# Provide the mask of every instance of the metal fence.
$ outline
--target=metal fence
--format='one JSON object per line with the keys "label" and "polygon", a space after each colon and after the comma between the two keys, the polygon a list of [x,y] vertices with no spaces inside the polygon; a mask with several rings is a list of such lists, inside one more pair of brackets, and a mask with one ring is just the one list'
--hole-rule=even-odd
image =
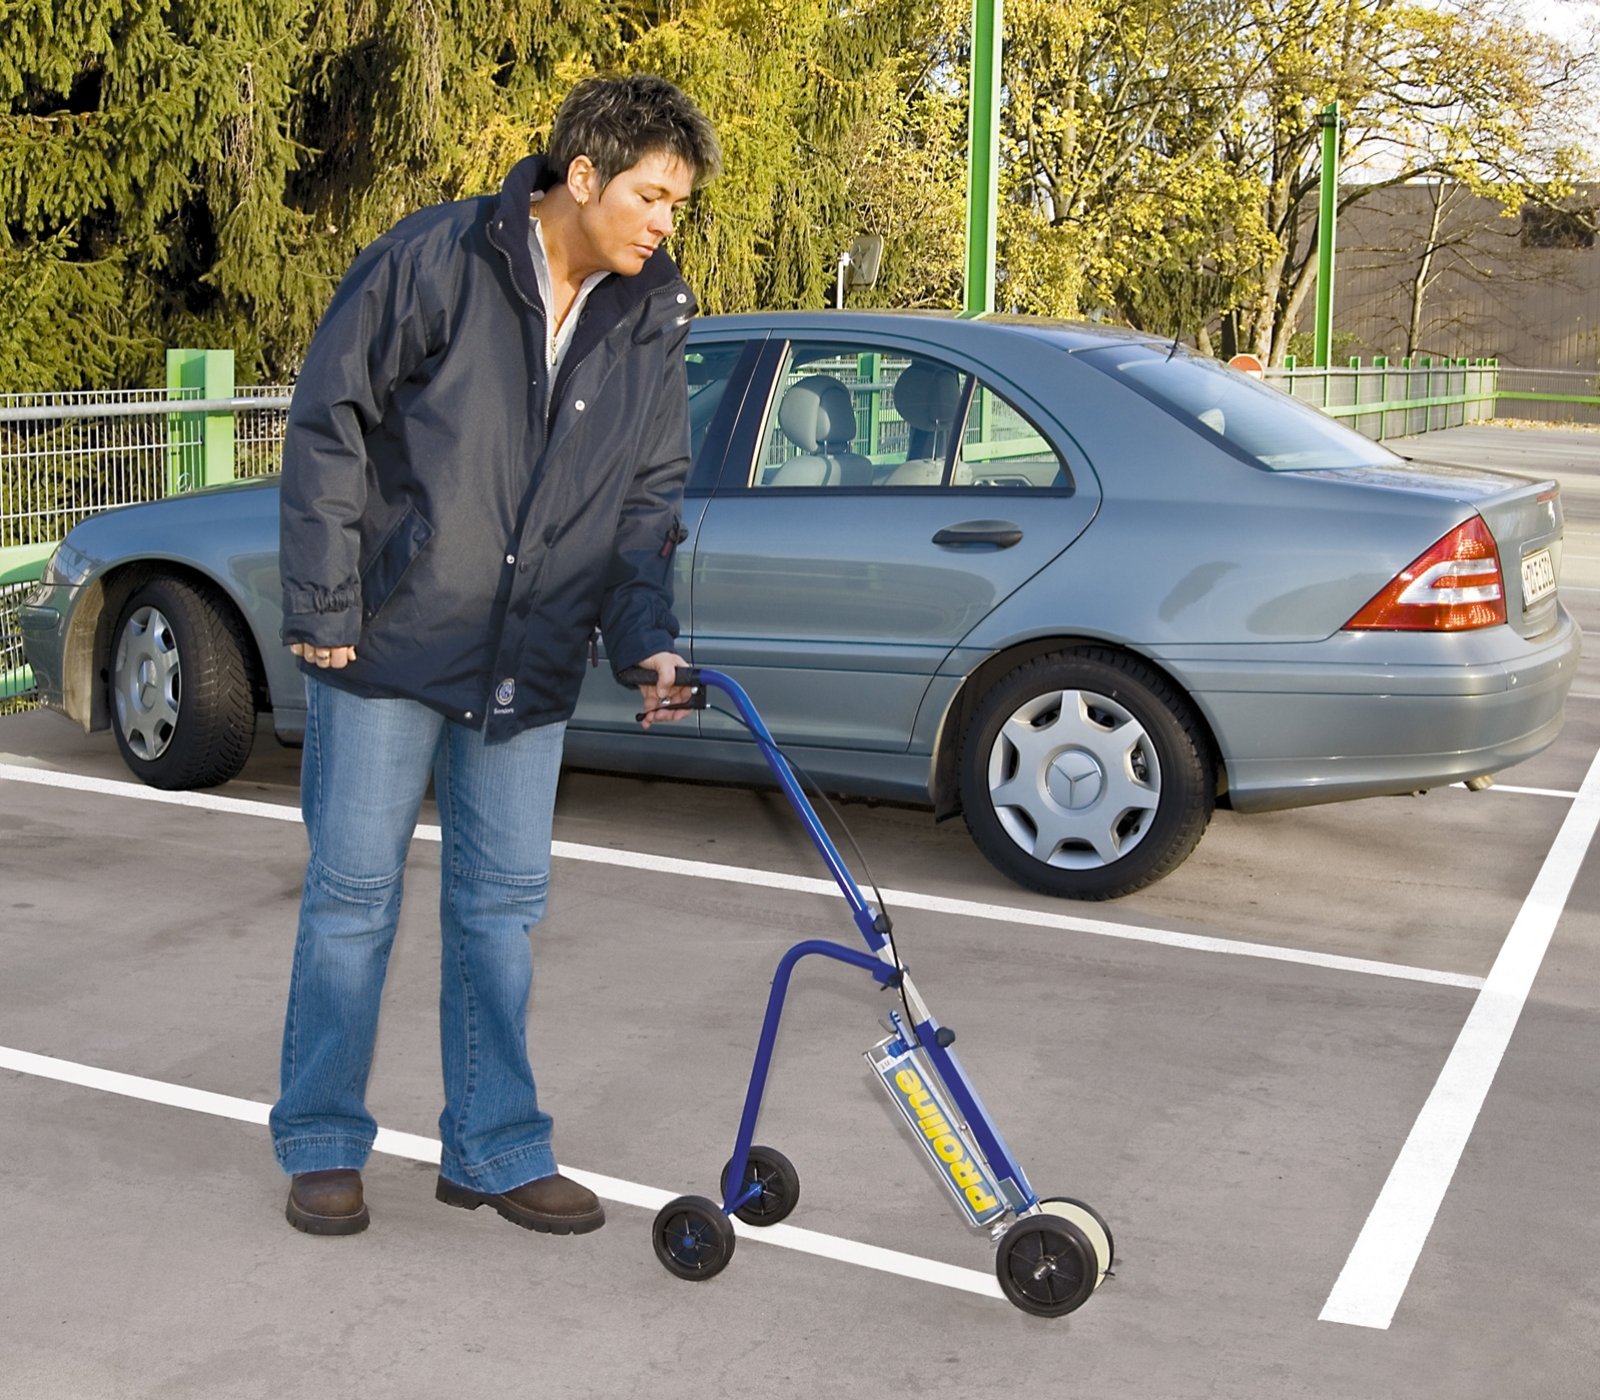
{"label": "metal fence", "polygon": [[1578,371],[1526,369],[1502,366],[1499,371],[1496,417],[1551,423],[1600,424],[1600,374]]}
{"label": "metal fence", "polygon": [[1493,419],[1513,418],[1556,423],[1600,423],[1600,376],[1580,372],[1533,370],[1502,366],[1491,360],[1441,360],[1419,357],[1391,363],[1381,358],[1364,367],[1356,361],[1340,367],[1288,367],[1265,371],[1265,381],[1375,439],[1403,437]]}
{"label": "metal fence", "polygon": [[135,390],[64,394],[0,396],[0,548],[54,543],[84,516],[115,506],[151,500],[206,484],[203,460],[208,420],[226,417],[231,425],[234,459],[222,478],[267,475],[278,469],[290,389],[284,385],[242,388],[226,401],[204,400],[197,391]]}
{"label": "metal fence", "polygon": [[1498,368],[1490,363],[1421,361],[1391,365],[1383,362],[1368,366],[1285,368],[1266,372],[1265,380],[1294,397],[1313,404],[1330,416],[1375,439],[1408,436],[1494,417]]}

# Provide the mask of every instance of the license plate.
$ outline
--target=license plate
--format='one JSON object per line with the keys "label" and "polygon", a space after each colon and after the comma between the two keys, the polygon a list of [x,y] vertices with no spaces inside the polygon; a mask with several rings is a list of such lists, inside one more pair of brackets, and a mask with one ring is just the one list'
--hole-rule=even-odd
{"label": "license plate", "polygon": [[1525,609],[1554,592],[1556,588],[1556,582],[1550,549],[1546,548],[1524,557],[1521,564],[1524,602]]}

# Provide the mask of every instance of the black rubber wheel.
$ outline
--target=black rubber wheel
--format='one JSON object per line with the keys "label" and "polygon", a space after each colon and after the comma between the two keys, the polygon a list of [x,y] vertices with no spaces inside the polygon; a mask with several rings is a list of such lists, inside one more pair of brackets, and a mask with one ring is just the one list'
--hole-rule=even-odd
{"label": "black rubber wheel", "polygon": [[1115,1258],[1114,1236],[1105,1219],[1090,1205],[1074,1197],[1042,1197],[1039,1203],[1042,1211],[1059,1215],[1071,1220],[1090,1238],[1100,1263],[1100,1272],[1102,1276],[1110,1270]]}
{"label": "black rubber wheel", "polygon": [[[787,1157],[771,1147],[752,1146],[749,1150],[744,1180],[746,1187],[753,1181],[759,1183],[762,1194],[734,1212],[739,1219],[754,1226],[768,1226],[782,1221],[795,1209],[799,1199],[800,1184],[797,1171]],[[725,1165],[721,1177],[721,1187],[725,1201],[729,1194],[730,1162]]]}
{"label": "black rubber wheel", "polygon": [[980,700],[964,737],[959,764],[964,817],[977,847],[1004,875],[1029,888],[1070,899],[1108,899],[1132,892],[1170,873],[1193,851],[1207,827],[1215,804],[1215,765],[1207,740],[1189,705],[1168,681],[1136,658],[1097,647],[1048,654],[1019,666],[997,681]]}
{"label": "black rubber wheel", "polygon": [[998,1244],[995,1271],[1004,1294],[1017,1307],[1036,1316],[1057,1317],[1074,1311],[1092,1295],[1100,1275],[1092,1243],[1082,1230],[1070,1221],[1048,1213],[1021,1217],[1005,1232]]}
{"label": "black rubber wheel", "polygon": [[737,1241],[732,1223],[717,1205],[704,1197],[684,1196],[670,1202],[656,1215],[653,1227],[653,1241],[656,1254],[667,1270],[680,1278],[693,1281],[709,1279],[721,1271],[731,1259]]}
{"label": "black rubber wheel", "polygon": [[253,651],[240,620],[229,604],[202,587],[175,578],[157,577],[138,588],[123,607],[112,634],[109,673],[111,725],[125,763],[141,781],[159,789],[180,790],[213,787],[236,777],[249,757],[255,734]]}

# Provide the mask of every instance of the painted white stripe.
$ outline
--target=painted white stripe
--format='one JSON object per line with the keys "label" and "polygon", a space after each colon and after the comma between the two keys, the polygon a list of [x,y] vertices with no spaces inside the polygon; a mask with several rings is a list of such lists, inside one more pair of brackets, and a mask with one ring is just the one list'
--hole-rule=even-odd
{"label": "painted white stripe", "polygon": [[[7,1047],[0,1047],[0,1068],[163,1105],[264,1126],[268,1122],[269,1104],[118,1072]],[[762,1228],[750,1227],[735,1219],[732,1224],[741,1237],[861,1267],[998,1299],[1004,1296],[993,1274],[784,1224]],[[676,1196],[674,1192],[562,1165],[562,1172],[608,1201],[655,1212]],[[441,1156],[440,1142],[423,1136],[379,1128],[373,1151],[437,1165]]]}
{"label": "painted white stripe", "polygon": [[[1486,790],[1489,793],[1496,793],[1537,796],[1569,800],[1576,799],[1578,795],[1576,791],[1511,785],[1496,783]],[[1461,789],[1465,790],[1465,784],[1457,784]]]}
{"label": "painted white stripe", "polygon": [[1504,943],[1426,1103],[1418,1117],[1320,1315],[1321,1320],[1382,1329],[1390,1325],[1526,1001],[1574,881],[1600,823],[1600,756],[1598,752]]}
{"label": "painted white stripe", "polygon": [[[887,887],[881,893],[891,910],[912,908],[929,912],[1061,930],[1182,949],[1286,962],[1328,969],[1470,989],[1482,987],[1482,978],[1378,961],[1104,921],[1046,911],[930,895]],[[835,884],[829,880],[591,847],[572,847],[556,842],[557,852],[577,859],[698,878],[709,878],[844,898]]]}
{"label": "painted white stripe", "polygon": [[[1470,990],[1482,988],[1482,977],[1265,944],[1144,927],[1054,912],[950,898],[891,888],[882,892],[891,910],[911,909],[1018,925],[1026,925],[1195,951],[1253,958]],[[678,876],[844,898],[833,880],[556,841],[551,845],[554,857]],[[292,822],[301,820],[297,807],[206,794],[159,791],[143,785],[0,763],[0,779]],[[416,828],[416,838],[436,842],[441,838],[438,826],[422,824]]]}

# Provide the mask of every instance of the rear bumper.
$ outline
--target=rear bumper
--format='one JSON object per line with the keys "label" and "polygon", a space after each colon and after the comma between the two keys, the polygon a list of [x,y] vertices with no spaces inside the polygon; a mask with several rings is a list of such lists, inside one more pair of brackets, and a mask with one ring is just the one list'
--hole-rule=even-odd
{"label": "rear bumper", "polygon": [[1237,811],[1261,811],[1426,789],[1497,771],[1536,755],[1557,737],[1563,721],[1565,700],[1581,654],[1581,630],[1563,609],[1553,629],[1530,643],[1505,626],[1451,637],[1345,632],[1313,646],[1197,649],[1157,658],[1191,694],[1212,728],[1226,769],[1228,802]]}

